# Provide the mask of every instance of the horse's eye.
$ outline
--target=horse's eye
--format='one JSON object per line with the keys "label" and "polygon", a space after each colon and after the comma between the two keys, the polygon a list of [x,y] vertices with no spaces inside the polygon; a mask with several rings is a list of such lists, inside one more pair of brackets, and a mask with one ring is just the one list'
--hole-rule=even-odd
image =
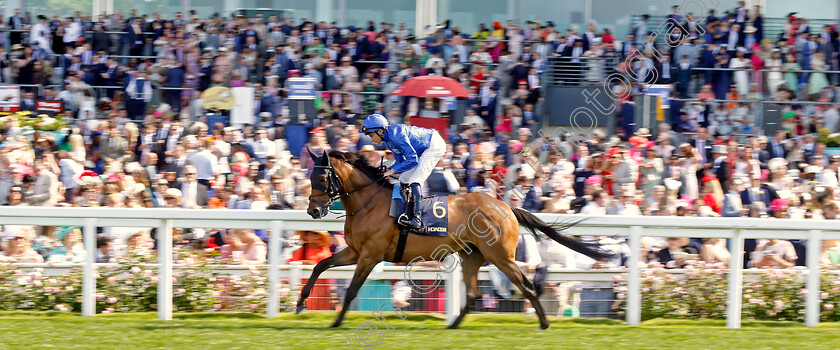
{"label": "horse's eye", "polygon": [[319,181],[322,185],[326,186],[328,183],[328,181],[326,175],[323,175],[319,177]]}

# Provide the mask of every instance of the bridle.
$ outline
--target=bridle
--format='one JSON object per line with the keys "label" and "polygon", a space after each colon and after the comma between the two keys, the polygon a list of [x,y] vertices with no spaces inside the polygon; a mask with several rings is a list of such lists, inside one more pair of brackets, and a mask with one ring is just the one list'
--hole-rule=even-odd
{"label": "bridle", "polygon": [[330,207],[337,201],[369,186],[380,182],[379,187],[374,195],[369,198],[360,208],[351,213],[340,216],[338,217],[349,216],[353,216],[357,214],[372,202],[384,186],[389,179],[385,177],[373,180],[366,184],[347,192],[344,192],[342,183],[331,164],[329,165],[315,165],[313,169],[324,169],[324,172],[328,179],[326,188],[319,182],[312,182],[312,188],[325,192],[317,195],[310,195],[309,200],[311,203],[313,198],[328,196],[328,201],[324,204],[317,204],[323,213],[331,212]]}

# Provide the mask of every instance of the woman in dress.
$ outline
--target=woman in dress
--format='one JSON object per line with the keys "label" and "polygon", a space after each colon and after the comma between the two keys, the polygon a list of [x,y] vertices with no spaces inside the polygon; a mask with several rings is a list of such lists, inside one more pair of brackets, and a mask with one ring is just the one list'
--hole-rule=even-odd
{"label": "woman in dress", "polygon": [[703,197],[704,205],[712,209],[716,213],[720,216],[723,206],[724,194],[718,179],[712,175],[707,175],[702,179],[703,187]]}
{"label": "woman in dress", "polygon": [[761,173],[760,162],[756,159],[753,158],[754,149],[750,146],[746,146],[741,154],[740,158],[735,161],[733,171],[733,177],[760,177]]}
{"label": "woman in dress", "polygon": [[493,22],[494,30],[488,39],[493,40],[487,43],[489,53],[492,58],[493,62],[497,62],[502,50],[506,48],[506,44],[501,41],[506,39],[505,34],[506,30],[499,21]]}
{"label": "woman in dress", "polygon": [[683,143],[680,147],[682,154],[683,163],[682,164],[682,175],[681,173],[683,188],[683,194],[687,197],[693,200],[699,198],[699,186],[697,176],[696,176],[698,164],[702,163],[702,157],[694,147],[687,143]]}
{"label": "woman in dress", "polygon": [[664,170],[664,164],[662,158],[658,157],[656,152],[652,149],[648,149],[645,153],[645,157],[639,166],[641,173],[641,184],[642,190],[646,197],[652,194],[655,187],[661,184],[662,180],[662,174]]}
{"label": "woman in dress", "polygon": [[[362,113],[361,109],[362,95],[356,94],[350,94],[346,98],[346,106],[354,113],[358,114]],[[362,85],[358,80],[358,75],[350,75],[343,87],[342,86],[342,91],[350,93],[355,92],[359,92],[363,89]]]}
{"label": "woman in dress", "polygon": [[[825,73],[820,73],[814,72],[809,75],[808,85],[809,87],[809,95],[813,95],[817,94],[829,85],[827,78]],[[811,68],[816,71],[825,71],[829,69],[829,67],[826,63],[824,54],[821,50],[815,53],[815,54],[811,62]]]}
{"label": "woman in dress", "polygon": [[775,94],[777,91],[780,85],[784,82],[783,75],[780,71],[782,67],[781,53],[777,50],[772,53],[772,57],[765,61],[765,68],[771,71],[767,73],[767,87],[771,94]]}
{"label": "woman in dress", "polygon": [[[798,77],[799,73],[789,72],[784,72],[784,81],[787,85],[788,89],[792,90],[795,96],[798,89],[799,84]],[[786,62],[783,66],[784,70],[801,70],[801,66],[797,63],[794,55],[790,54],[786,56]]]}
{"label": "woman in dress", "polygon": [[740,95],[746,95],[749,91],[749,74],[747,69],[751,68],[751,64],[749,60],[746,59],[744,50],[738,50],[736,53],[736,57],[731,60],[729,64],[729,68],[738,70],[733,72],[733,79],[737,88],[737,90]]}

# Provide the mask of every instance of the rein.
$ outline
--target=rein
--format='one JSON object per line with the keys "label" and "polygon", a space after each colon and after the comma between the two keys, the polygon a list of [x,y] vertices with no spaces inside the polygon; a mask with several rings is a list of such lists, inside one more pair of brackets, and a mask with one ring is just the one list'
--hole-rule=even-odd
{"label": "rein", "polygon": [[[340,218],[347,216],[354,216],[366,208],[381,191],[388,179],[389,178],[385,177],[373,180],[366,184],[347,192],[341,192],[343,186],[331,165],[329,166],[316,165],[315,168],[322,168],[326,169],[330,180],[326,191],[322,194],[309,196],[310,201],[314,198],[325,196],[329,196],[329,200],[322,208],[331,213],[338,213],[330,209],[330,208],[335,201],[342,199],[373,184],[380,183],[380,184],[376,192],[358,209],[351,213],[338,216]],[[335,186],[340,190],[334,191],[333,186]]]}

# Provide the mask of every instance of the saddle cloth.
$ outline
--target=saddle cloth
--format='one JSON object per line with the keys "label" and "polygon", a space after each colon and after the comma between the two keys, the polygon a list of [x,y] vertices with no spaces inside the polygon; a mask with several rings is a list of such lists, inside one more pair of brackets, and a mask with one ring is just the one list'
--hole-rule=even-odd
{"label": "saddle cloth", "polygon": [[[442,237],[447,235],[448,227],[448,202],[445,196],[424,197],[421,202],[421,211],[422,209],[421,220],[424,228],[418,232],[410,231],[417,234],[427,236],[438,236]],[[395,184],[392,197],[390,212],[390,216],[397,218],[405,211],[406,202],[402,200],[400,193],[400,184]]]}

